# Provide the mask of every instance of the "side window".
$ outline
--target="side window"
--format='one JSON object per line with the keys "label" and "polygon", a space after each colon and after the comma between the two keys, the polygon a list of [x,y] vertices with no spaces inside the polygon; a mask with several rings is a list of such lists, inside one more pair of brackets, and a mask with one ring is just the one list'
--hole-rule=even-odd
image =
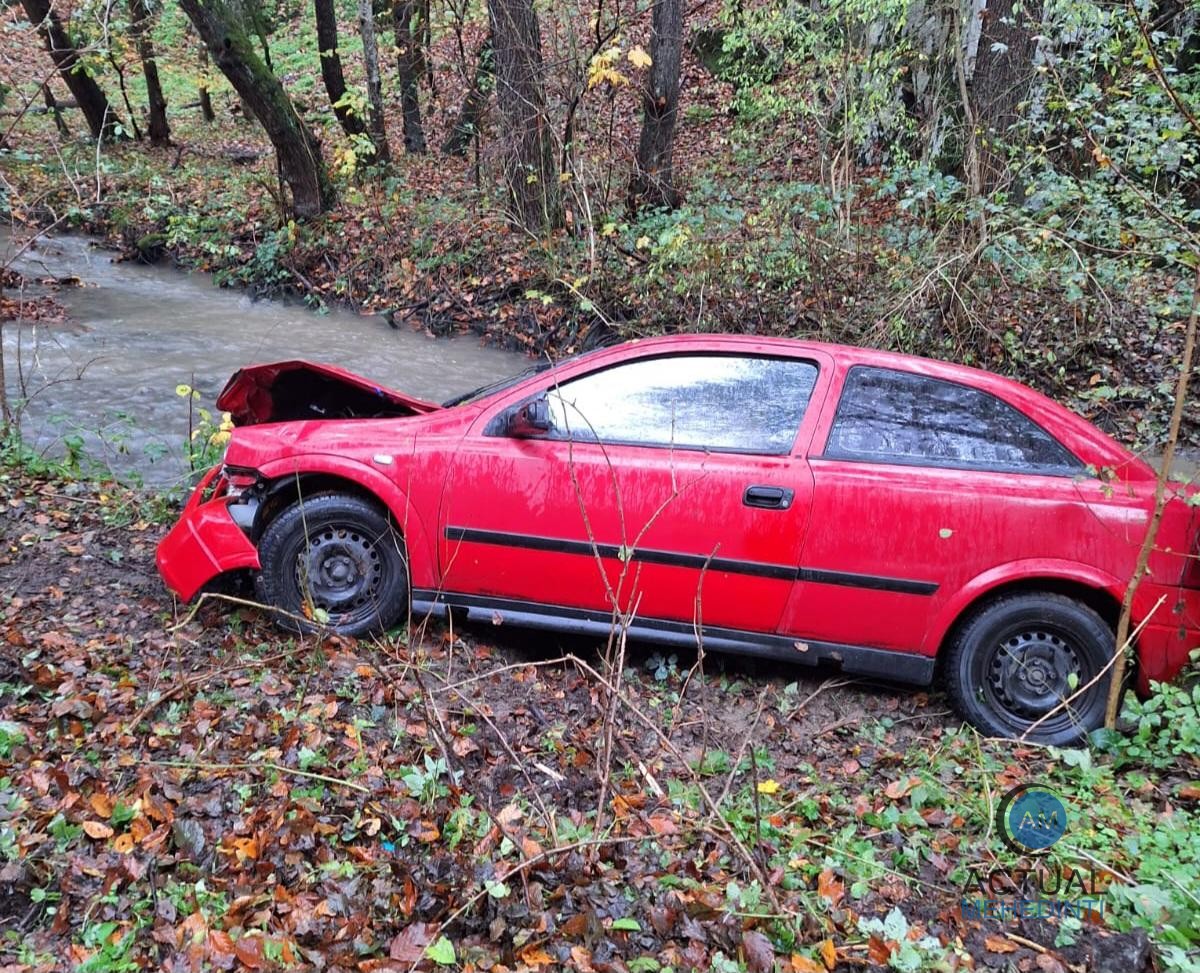
{"label": "side window", "polygon": [[932,466],[964,467],[989,470],[1066,473],[1082,469],[1080,462],[1039,426],[1011,406],[987,392],[959,384],[910,373],[857,365],[849,372],[825,451],[827,457]]}
{"label": "side window", "polygon": [[639,360],[580,377],[548,390],[552,438],[751,453],[788,454],[815,384],[817,368],[813,362],[789,359],[711,355],[693,355]]}

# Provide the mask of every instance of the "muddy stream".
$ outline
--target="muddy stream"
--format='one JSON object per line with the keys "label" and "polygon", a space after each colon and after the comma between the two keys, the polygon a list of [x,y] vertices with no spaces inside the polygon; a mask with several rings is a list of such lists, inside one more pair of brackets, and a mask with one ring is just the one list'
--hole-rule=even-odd
{"label": "muddy stream", "polygon": [[[404,326],[393,330],[381,319],[338,308],[320,314],[297,302],[251,299],[246,293],[215,287],[210,276],[166,267],[114,262],[114,254],[82,234],[45,237],[15,260],[12,267],[27,278],[27,296],[47,293],[38,278],[79,278],[79,285],[59,287],[54,294],[70,314],[66,324],[5,325],[4,346],[10,401],[22,408],[22,432],[28,443],[48,455],[61,456],[80,445],[89,460],[156,485],[167,485],[187,477],[184,444],[188,434],[188,402],[175,391],[186,384],[201,393],[194,407],[212,410],[214,399],[232,372],[246,364],[291,358],[305,358],[336,364],[416,396],[438,401],[515,373],[531,364],[524,356],[484,346],[475,337],[433,338]],[[0,267],[21,247],[17,237],[0,228]]]}

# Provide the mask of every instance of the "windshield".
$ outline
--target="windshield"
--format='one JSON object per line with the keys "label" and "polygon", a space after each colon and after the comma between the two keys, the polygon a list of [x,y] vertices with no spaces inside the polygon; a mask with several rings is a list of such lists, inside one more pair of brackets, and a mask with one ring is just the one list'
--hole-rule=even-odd
{"label": "windshield", "polygon": [[443,407],[448,408],[473,402],[481,398],[512,387],[530,377],[544,372],[559,365],[570,363],[607,349],[607,345],[561,358],[557,361],[542,360],[514,375],[482,386],[451,398],[442,403]]}
{"label": "windshield", "polygon": [[467,392],[448,399],[442,403],[443,407],[448,408],[468,403],[488,395],[511,387],[531,376],[547,370],[551,367],[552,363],[544,361],[524,369],[513,376],[502,379],[495,382],[486,384]]}

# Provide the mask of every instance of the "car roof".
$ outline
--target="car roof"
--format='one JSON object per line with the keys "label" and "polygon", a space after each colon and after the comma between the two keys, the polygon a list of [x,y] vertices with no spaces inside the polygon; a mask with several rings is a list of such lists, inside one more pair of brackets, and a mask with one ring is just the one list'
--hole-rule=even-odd
{"label": "car roof", "polygon": [[[790,355],[809,351],[828,355],[846,365],[865,364],[936,373],[947,377],[959,373],[961,381],[971,384],[982,378],[986,380],[997,379],[1021,388],[1029,388],[1020,383],[983,369],[900,352],[813,340],[775,336],[711,333],[689,333],[634,339],[605,347],[602,351],[625,352],[635,347],[642,353],[660,349],[664,352],[709,349],[717,347],[769,353],[773,351]],[[563,361],[576,361],[581,355]]]}

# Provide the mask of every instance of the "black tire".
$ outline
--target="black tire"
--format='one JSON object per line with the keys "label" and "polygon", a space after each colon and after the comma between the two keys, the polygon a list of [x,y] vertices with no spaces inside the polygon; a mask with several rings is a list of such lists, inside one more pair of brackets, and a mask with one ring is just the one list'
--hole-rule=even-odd
{"label": "black tire", "polygon": [[261,570],[257,580],[261,601],[278,610],[274,618],[283,629],[306,632],[321,630],[356,636],[385,631],[403,618],[408,610],[408,569],[402,538],[394,528],[388,515],[373,503],[358,497],[337,493],[319,493],[297,501],[280,512],[265,529],[259,543]]}
{"label": "black tire", "polygon": [[[949,646],[944,668],[948,691],[961,716],[988,735],[1012,738],[1022,737],[1039,718],[1091,682],[1111,659],[1115,643],[1114,631],[1091,607],[1059,594],[1034,592],[1002,596],[982,607],[963,624]],[[1043,721],[1027,736],[1030,741],[1061,746],[1072,745],[1102,725],[1111,677],[1105,673],[1068,705]]]}

